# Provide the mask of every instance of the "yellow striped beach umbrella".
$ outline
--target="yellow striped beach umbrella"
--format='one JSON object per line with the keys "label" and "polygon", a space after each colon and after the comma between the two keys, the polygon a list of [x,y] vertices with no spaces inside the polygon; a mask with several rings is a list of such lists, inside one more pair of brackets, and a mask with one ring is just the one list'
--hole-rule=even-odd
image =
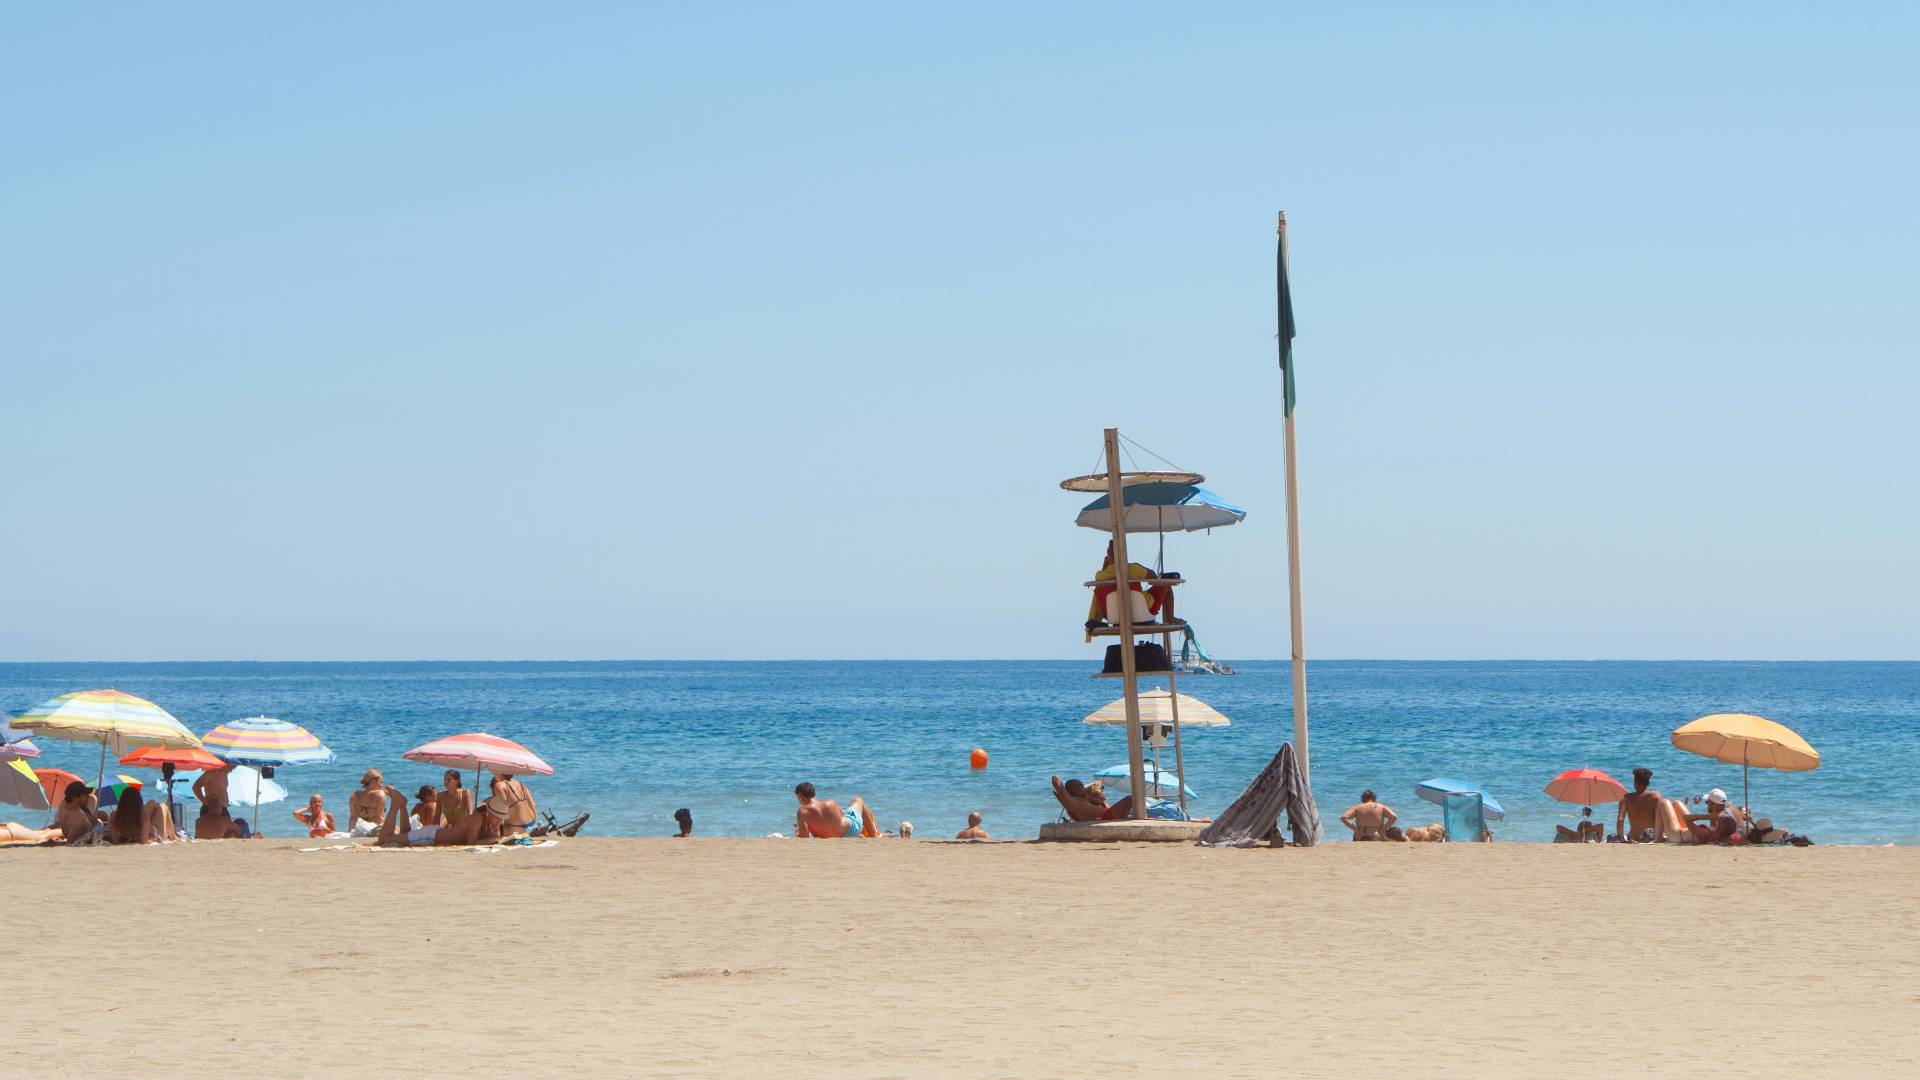
{"label": "yellow striped beach umbrella", "polygon": [[104,779],[104,763],[109,749],[117,757],[143,747],[200,748],[201,740],[164,709],[146,700],[117,690],[105,689],[69,693],[52,699],[21,714],[13,722],[13,726],[45,737],[76,742],[99,742],[101,749],[100,777]]}

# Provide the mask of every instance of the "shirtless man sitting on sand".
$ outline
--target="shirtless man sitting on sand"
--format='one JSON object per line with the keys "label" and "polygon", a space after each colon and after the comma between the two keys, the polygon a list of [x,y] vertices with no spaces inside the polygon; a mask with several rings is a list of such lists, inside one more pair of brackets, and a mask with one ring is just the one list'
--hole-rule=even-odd
{"label": "shirtless man sitting on sand", "polygon": [[1102,798],[1095,798],[1087,786],[1077,779],[1062,780],[1056,775],[1050,778],[1054,794],[1072,821],[1079,822],[1126,819],[1131,817],[1133,802],[1131,795],[1125,796],[1117,803],[1107,805]]}
{"label": "shirtless man sitting on sand", "polygon": [[[1649,789],[1652,770],[1642,767],[1633,769],[1634,789],[1619,801],[1613,842],[1659,842],[1667,839],[1661,810],[1664,800],[1658,791]],[[1623,831],[1623,824],[1631,824],[1631,832]]]}
{"label": "shirtless man sitting on sand", "polygon": [[72,782],[64,791],[61,805],[56,817],[56,824],[62,831],[68,841],[78,841],[94,833],[103,823],[92,788],[80,782]]}
{"label": "shirtless man sitting on sand", "polygon": [[1376,800],[1376,795],[1370,788],[1362,792],[1360,802],[1349,808],[1340,817],[1340,822],[1351,830],[1353,841],[1373,841],[1382,839],[1386,828],[1396,823],[1398,817],[1393,810]]}
{"label": "shirtless man sitting on sand", "polygon": [[194,823],[194,839],[199,840],[214,840],[243,838],[245,834],[238,823],[233,820],[225,803],[205,802]]}
{"label": "shirtless man sitting on sand", "polygon": [[491,843],[500,839],[501,818],[484,806],[455,825],[426,825],[419,828],[411,828],[405,795],[396,788],[386,785],[383,789],[388,809],[376,842],[377,846],[396,847],[419,846],[469,846]]}
{"label": "shirtless man sitting on sand", "polygon": [[956,840],[969,841],[979,841],[990,840],[991,836],[982,826],[982,816],[978,811],[968,813],[967,826],[956,835]]}
{"label": "shirtless man sitting on sand", "polygon": [[862,797],[854,796],[844,809],[835,800],[818,798],[814,784],[803,782],[796,786],[795,793],[799,803],[795,827],[795,838],[842,838],[875,837],[879,836],[877,821],[870,807]]}

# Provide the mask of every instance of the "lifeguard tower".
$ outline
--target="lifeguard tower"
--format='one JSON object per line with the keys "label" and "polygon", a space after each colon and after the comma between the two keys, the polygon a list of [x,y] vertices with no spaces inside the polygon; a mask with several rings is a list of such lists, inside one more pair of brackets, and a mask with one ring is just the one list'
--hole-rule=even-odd
{"label": "lifeguard tower", "polygon": [[[1236,523],[1245,513],[1198,487],[1205,476],[1178,470],[1122,471],[1118,428],[1104,430],[1105,471],[1069,478],[1060,487],[1074,492],[1105,492],[1105,499],[1090,505],[1082,515],[1097,514],[1104,504],[1113,553],[1111,579],[1103,574],[1083,583],[1105,602],[1093,605],[1097,616],[1084,627],[1088,640],[1119,639],[1108,650],[1108,662],[1093,678],[1122,680],[1130,785],[1134,796],[1131,816],[1113,820],[1047,823],[1040,828],[1041,840],[1192,842],[1205,827],[1203,823],[1148,816],[1148,794],[1161,787],[1157,756],[1151,784],[1146,771],[1145,745],[1170,733],[1174,759],[1174,790],[1184,813],[1186,792],[1176,667],[1171,661],[1176,634],[1184,638],[1190,628],[1184,620],[1168,615],[1173,591],[1188,583],[1180,575],[1162,576],[1164,565],[1150,577],[1133,578],[1127,546],[1128,532],[1167,532],[1191,528],[1197,510],[1218,509],[1220,525]],[[1171,717],[1164,734],[1156,723],[1143,722],[1140,705],[1140,680],[1166,679]],[[1168,598],[1157,614],[1145,610],[1145,595],[1139,590],[1160,591]]]}

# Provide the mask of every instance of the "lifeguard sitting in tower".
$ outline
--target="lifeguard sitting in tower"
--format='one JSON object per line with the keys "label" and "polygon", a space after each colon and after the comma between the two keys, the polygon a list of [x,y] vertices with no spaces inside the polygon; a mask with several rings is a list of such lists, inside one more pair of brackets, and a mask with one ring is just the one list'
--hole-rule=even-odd
{"label": "lifeguard sitting in tower", "polygon": [[[1145,590],[1138,582],[1155,578],[1154,572],[1141,564],[1129,562],[1128,566],[1129,592],[1135,595],[1131,598],[1133,622],[1145,622],[1157,618],[1164,622],[1174,622],[1172,586],[1159,583]],[[1117,586],[1103,585],[1094,589],[1086,625],[1089,630],[1108,624],[1118,625],[1120,620],[1116,596]],[[1102,567],[1093,578],[1097,581],[1115,581],[1117,577],[1114,561],[1113,543],[1109,540]],[[1174,573],[1166,577],[1178,577]]]}

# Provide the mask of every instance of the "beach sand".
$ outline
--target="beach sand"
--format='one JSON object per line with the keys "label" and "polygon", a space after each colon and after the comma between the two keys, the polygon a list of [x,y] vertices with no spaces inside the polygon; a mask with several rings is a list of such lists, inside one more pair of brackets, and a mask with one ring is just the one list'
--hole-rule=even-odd
{"label": "beach sand", "polygon": [[973,1077],[986,1076],[1909,1076],[1920,1074],[1920,854],[1912,849],[1725,850],[1527,845],[1335,845],[1313,850],[1208,851],[1188,846],[580,839],[533,851],[296,852],[311,841],[226,842],[181,848],[0,850],[0,892],[12,929],[16,1003],[0,1076],[115,1078],[196,1074],[274,1078],[360,1075]]}

